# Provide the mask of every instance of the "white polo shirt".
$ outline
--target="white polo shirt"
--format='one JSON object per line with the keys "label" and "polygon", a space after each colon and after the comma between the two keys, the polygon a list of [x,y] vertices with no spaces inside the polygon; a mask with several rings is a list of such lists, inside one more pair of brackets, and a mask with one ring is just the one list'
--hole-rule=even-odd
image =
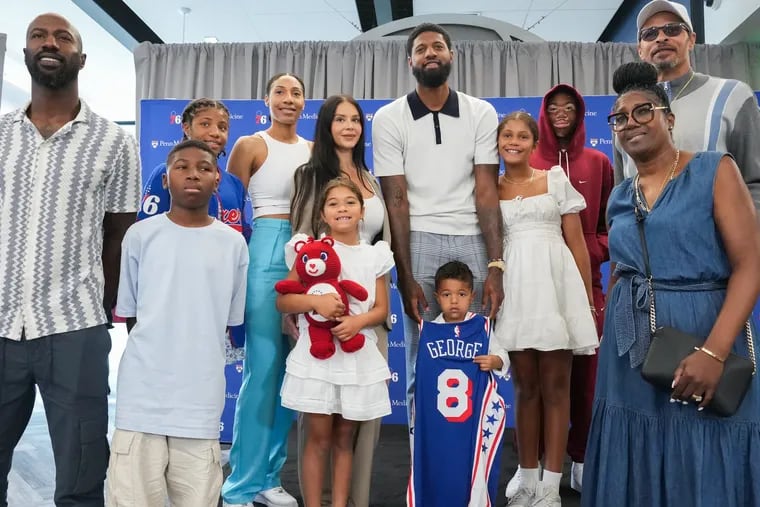
{"label": "white polo shirt", "polygon": [[104,213],[136,213],[140,200],[140,165],[136,141],[124,129],[92,112],[84,101],[80,101],[80,110],[77,116],[48,138],[44,138],[26,115],[27,106],[0,117],[0,337],[20,340],[23,328],[27,340],[91,327],[107,322],[103,307],[104,278],[102,264]]}
{"label": "white polo shirt", "polygon": [[406,176],[411,230],[450,235],[476,235],[481,233],[476,214],[474,193],[475,185],[473,166],[477,164],[498,164],[497,136],[496,132],[498,121],[494,107],[485,101],[450,89],[449,96],[441,111],[431,111],[424,105],[415,91],[380,108],[373,118],[372,133],[374,174],[379,177],[401,175]]}

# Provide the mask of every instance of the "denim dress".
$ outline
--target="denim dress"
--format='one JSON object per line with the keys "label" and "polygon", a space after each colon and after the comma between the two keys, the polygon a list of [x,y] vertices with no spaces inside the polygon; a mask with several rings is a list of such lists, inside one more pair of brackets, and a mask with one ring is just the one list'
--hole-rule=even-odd
{"label": "denim dress", "polygon": [[[760,505],[760,376],[756,374],[738,412],[730,418],[717,417],[707,409],[698,413],[696,404],[669,403],[670,393],[652,386],[641,377],[641,367],[650,343],[648,294],[642,250],[635,217],[632,179],[625,180],[613,190],[608,205],[610,257],[620,278],[610,292],[599,359],[595,399],[584,470],[582,504],[586,507],[626,506],[637,507],[740,507]],[[725,300],[727,281],[732,270],[713,215],[714,180],[722,152],[698,152],[678,177],[669,182],[644,222],[656,297],[657,326],[670,326],[706,339]],[[748,357],[746,338],[743,332],[734,340],[733,353]]]}

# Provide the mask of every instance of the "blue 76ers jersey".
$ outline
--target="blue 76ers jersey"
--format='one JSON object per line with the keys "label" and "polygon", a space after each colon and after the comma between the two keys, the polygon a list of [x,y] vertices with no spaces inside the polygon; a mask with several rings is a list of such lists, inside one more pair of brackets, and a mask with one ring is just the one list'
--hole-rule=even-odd
{"label": "blue 76ers jersey", "polygon": [[[241,181],[234,175],[220,170],[220,180],[217,192],[211,196],[209,204],[209,214],[243,234],[247,242],[250,239],[253,215],[251,202],[248,192],[243,186]],[[137,215],[137,220],[141,220],[170,210],[170,195],[167,189],[163,187],[163,176],[166,172],[166,164],[160,164],[154,170],[144,187],[140,208]],[[238,347],[243,347],[245,340],[245,329],[244,325],[229,327],[231,342]]]}
{"label": "blue 76ers jersey", "polygon": [[475,356],[488,354],[490,335],[490,324],[487,318],[476,314],[472,319],[457,323],[441,323],[425,322],[421,325],[419,346],[416,364],[416,384],[412,408],[412,426],[411,430],[412,463],[407,492],[407,505],[423,507],[487,507],[493,504],[498,483],[501,443],[506,421],[505,404],[498,392],[496,378],[491,371],[483,371],[472,361]]}

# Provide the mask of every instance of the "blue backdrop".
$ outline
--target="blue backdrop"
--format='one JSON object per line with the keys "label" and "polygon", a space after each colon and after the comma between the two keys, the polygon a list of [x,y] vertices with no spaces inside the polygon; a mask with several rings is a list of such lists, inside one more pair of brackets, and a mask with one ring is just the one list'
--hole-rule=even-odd
{"label": "blue backdrop", "polygon": [[[144,181],[158,164],[165,162],[169,150],[182,139],[181,114],[189,100],[143,100],[141,104],[140,147]],[[402,307],[394,284],[392,288],[391,321],[397,323],[389,335],[389,363],[392,374],[390,391],[393,413],[384,419],[385,423],[406,424],[404,337],[401,321]],[[231,113],[230,132],[227,148],[228,153],[238,138],[269,127],[269,111],[262,100],[224,100]],[[586,96],[586,126],[588,146],[598,149],[612,157],[612,136],[606,120],[614,101],[613,96]],[[242,363],[226,366],[227,389],[225,406],[220,425],[220,440],[225,442],[231,441],[235,405],[242,378]],[[542,97],[521,97],[517,98],[486,98],[495,108],[500,118],[511,112],[519,110],[527,112],[537,118]],[[371,169],[372,163],[371,129],[374,112],[391,100],[358,100],[365,114],[366,161]],[[297,128],[299,134],[306,139],[313,139],[317,113],[322,100],[307,100]],[[512,383],[504,380],[500,386],[500,392],[505,399],[508,411],[507,423],[510,428],[514,426]],[[227,159],[224,155],[220,160],[220,167],[225,170]]]}

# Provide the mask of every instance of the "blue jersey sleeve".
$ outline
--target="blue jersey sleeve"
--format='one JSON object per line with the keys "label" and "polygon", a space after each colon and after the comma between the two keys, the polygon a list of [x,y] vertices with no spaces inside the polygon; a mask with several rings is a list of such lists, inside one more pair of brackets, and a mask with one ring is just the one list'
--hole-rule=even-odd
{"label": "blue jersey sleeve", "polygon": [[247,243],[251,237],[253,214],[251,200],[247,190],[239,179],[233,174],[225,172],[224,178],[228,180],[231,188],[234,188],[235,200],[236,198],[235,208],[240,209],[240,221],[241,231]]}
{"label": "blue jersey sleeve", "polygon": [[138,221],[158,214],[167,212],[170,208],[170,195],[167,189],[163,187],[163,176],[166,172],[166,164],[159,164],[154,170],[146,182],[144,187],[140,206],[137,216]]}

